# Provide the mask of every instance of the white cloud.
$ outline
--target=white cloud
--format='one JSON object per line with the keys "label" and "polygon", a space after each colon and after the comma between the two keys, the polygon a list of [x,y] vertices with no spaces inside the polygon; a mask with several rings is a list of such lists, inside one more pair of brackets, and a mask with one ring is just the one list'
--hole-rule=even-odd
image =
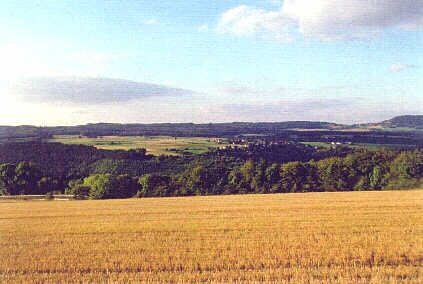
{"label": "white cloud", "polygon": [[292,23],[291,19],[286,15],[280,11],[267,11],[263,9],[258,9],[244,5],[227,11],[220,15],[218,31],[222,33],[228,33],[240,36],[258,36],[267,39],[286,42],[293,40],[289,32],[289,28]]}
{"label": "white cloud", "polygon": [[18,101],[33,103],[69,103],[73,105],[104,104],[142,99],[148,97],[168,97],[188,95],[193,93],[192,91],[160,85],[132,81],[120,79],[85,77],[59,77],[33,77],[23,78],[10,82],[0,83],[0,87],[13,95]]}
{"label": "white cloud", "polygon": [[404,71],[408,69],[412,69],[420,67],[419,66],[411,64],[397,63],[396,64],[392,64],[389,69],[391,72],[396,73]]}
{"label": "white cloud", "polygon": [[243,5],[225,12],[221,14],[218,27],[219,31],[240,36],[254,36],[272,39],[290,39],[294,35],[293,28],[305,38],[326,41],[366,40],[374,38],[383,34],[384,30],[390,28],[403,29],[423,29],[423,1],[419,0],[339,0],[335,1],[321,0],[284,0],[279,9],[273,10],[267,10]]}

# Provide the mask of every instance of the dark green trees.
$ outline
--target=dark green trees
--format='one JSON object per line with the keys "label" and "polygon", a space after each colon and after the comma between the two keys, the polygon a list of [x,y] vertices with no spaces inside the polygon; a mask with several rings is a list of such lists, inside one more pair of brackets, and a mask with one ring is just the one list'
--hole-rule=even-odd
{"label": "dark green trees", "polygon": [[[66,192],[78,199],[89,198],[93,199],[139,197],[156,197],[202,195],[297,192],[330,191],[373,190],[411,188],[423,188],[423,150],[399,151],[381,149],[379,150],[355,150],[345,157],[331,157],[317,161],[312,160],[307,162],[295,161],[281,164],[269,162],[263,159],[236,159],[224,156],[220,157],[203,155],[187,159],[179,157],[162,157],[146,160],[124,160],[104,159],[90,165],[83,165],[89,173],[85,174],[75,168],[66,175],[55,176],[44,173],[31,163],[6,164],[0,165],[0,195],[36,194],[42,195],[48,192],[63,191],[64,185],[70,183]],[[137,159],[146,154],[141,149],[132,153]],[[125,174],[129,168],[131,174]]]}
{"label": "dark green trees", "polygon": [[101,199],[124,198],[133,197],[139,189],[138,183],[131,177],[127,175],[96,174],[94,174],[82,180],[73,180],[69,182],[69,186],[65,193],[73,195],[75,199]]}
{"label": "dark green trees", "polygon": [[139,182],[140,188],[137,194],[138,197],[162,197],[169,196],[170,190],[171,178],[167,176],[157,175],[152,174],[148,174],[141,177],[138,182]]}
{"label": "dark green trees", "polygon": [[333,191],[352,190],[354,183],[351,179],[355,177],[352,169],[345,164],[345,160],[340,158],[335,157],[323,160],[317,162],[318,171],[318,175],[321,186],[322,191]]}
{"label": "dark green trees", "polygon": [[41,171],[31,163],[23,162],[18,163],[20,164],[14,165],[10,164],[0,165],[0,192],[4,195],[14,195],[21,194],[25,195],[32,194],[46,194],[39,188],[38,183],[42,175]]}
{"label": "dark green trees", "polygon": [[400,153],[390,164],[386,182],[388,188],[402,188],[419,187],[423,187],[423,151],[421,148],[420,150],[410,151]]}
{"label": "dark green trees", "polygon": [[1,195],[15,195],[19,194],[18,186],[15,176],[16,178],[16,171],[15,173],[16,166],[11,164],[2,164],[4,165],[0,165],[0,191]]}

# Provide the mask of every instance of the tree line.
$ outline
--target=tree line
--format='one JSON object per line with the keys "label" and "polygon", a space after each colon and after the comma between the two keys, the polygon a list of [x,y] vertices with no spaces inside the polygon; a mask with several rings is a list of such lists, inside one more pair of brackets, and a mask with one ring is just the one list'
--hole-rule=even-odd
{"label": "tree line", "polygon": [[[320,160],[298,161],[291,161],[283,163],[276,163],[260,158],[237,159],[231,156],[213,155],[201,155],[195,158],[171,157],[158,157],[146,160],[142,158],[120,160],[109,159],[96,161],[90,171],[82,175],[53,175],[39,167],[34,162],[25,162],[0,164],[0,194],[5,195],[34,194],[44,194],[52,192],[72,194],[77,199],[91,199],[204,195],[264,193],[306,192],[397,189],[423,187],[423,150],[396,151],[387,149],[373,150],[360,149],[346,155],[329,157]],[[148,170],[136,171],[132,174],[122,169],[143,167],[144,163],[150,164]],[[174,164],[175,168],[169,167]]]}
{"label": "tree line", "polygon": [[233,194],[261,193],[308,192],[370,190],[415,188],[423,187],[423,150],[398,152],[384,149],[377,151],[359,150],[343,158],[339,157],[333,157],[317,161],[301,162],[297,161],[281,164],[269,163],[264,160],[248,160],[233,169],[222,167],[205,167],[201,165],[194,166],[183,173],[172,177],[150,174],[142,176],[139,180],[140,189],[136,196],[148,197]]}

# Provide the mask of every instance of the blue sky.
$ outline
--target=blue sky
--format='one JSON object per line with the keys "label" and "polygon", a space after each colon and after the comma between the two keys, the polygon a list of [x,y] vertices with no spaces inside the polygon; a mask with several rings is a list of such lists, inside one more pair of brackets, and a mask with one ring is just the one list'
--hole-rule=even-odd
{"label": "blue sky", "polygon": [[345,0],[328,1],[322,0],[188,1],[0,1],[0,93],[4,108],[0,115],[0,124],[72,125],[93,122],[196,122],[322,120],[344,123],[378,121],[402,114],[423,114],[423,2],[419,0],[377,0],[373,1]]}

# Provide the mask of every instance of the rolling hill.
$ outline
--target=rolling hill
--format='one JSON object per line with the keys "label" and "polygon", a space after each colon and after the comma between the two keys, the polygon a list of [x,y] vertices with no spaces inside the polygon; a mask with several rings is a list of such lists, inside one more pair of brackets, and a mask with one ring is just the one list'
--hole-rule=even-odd
{"label": "rolling hill", "polygon": [[382,131],[395,132],[403,132],[416,133],[420,134],[423,129],[423,115],[404,115],[377,123],[373,123],[354,125],[345,125],[327,122],[313,121],[260,122],[209,123],[205,124],[183,123],[132,124],[104,123],[92,123],[84,125],[72,126],[39,127],[33,126],[0,126],[0,139],[47,138],[56,135],[108,136],[112,135],[121,136],[147,136],[210,137],[214,137],[233,136],[251,134],[260,135],[280,135],[288,132],[311,131],[326,131],[330,132],[345,131],[361,131],[378,132]]}
{"label": "rolling hill", "polygon": [[423,115],[405,115],[401,116],[398,116],[393,118],[389,120],[383,121],[379,123],[381,126],[395,128],[399,128],[397,127],[404,128],[412,128],[423,129]]}

